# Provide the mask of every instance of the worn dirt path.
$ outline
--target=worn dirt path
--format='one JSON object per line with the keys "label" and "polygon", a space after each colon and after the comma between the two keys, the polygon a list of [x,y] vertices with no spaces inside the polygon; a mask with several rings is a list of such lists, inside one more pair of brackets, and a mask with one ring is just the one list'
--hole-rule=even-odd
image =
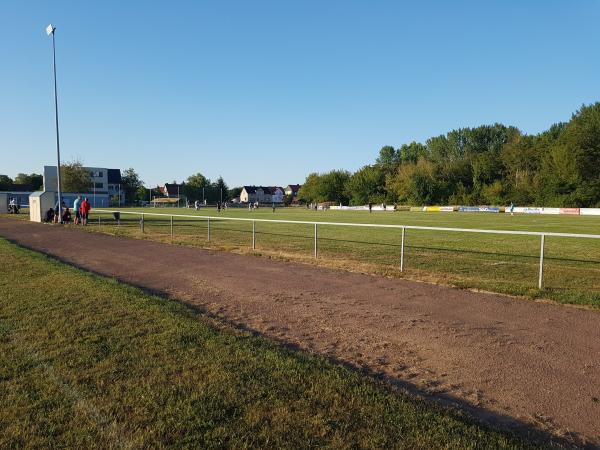
{"label": "worn dirt path", "polygon": [[512,427],[534,425],[540,429],[585,442],[592,448],[600,445],[600,312],[420,283],[345,272],[300,264],[117,237],[7,219],[0,219],[0,235],[23,246],[49,254],[83,268],[185,301],[236,324],[308,350],[320,353],[385,376],[412,391],[456,404],[489,422]]}

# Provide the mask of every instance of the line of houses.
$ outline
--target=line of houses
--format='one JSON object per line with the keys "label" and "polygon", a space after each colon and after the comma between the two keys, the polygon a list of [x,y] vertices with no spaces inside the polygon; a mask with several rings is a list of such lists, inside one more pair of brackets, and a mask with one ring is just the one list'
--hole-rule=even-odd
{"label": "line of houses", "polygon": [[299,183],[294,185],[289,185],[285,188],[274,186],[243,186],[239,200],[242,203],[284,203],[284,197],[289,196],[295,198],[300,187]]}

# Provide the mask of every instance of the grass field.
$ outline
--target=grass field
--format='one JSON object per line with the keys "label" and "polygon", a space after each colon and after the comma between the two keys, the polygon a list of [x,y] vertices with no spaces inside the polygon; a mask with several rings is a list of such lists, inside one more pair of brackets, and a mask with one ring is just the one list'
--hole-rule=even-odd
{"label": "grass field", "polygon": [[17,247],[0,238],[0,448],[35,447],[113,448],[176,447],[215,448],[301,448],[325,446],[339,448],[523,448],[532,444],[477,424],[465,416],[444,410],[422,400],[410,398],[383,383],[370,380],[353,371],[315,356],[294,352],[262,338],[252,336],[197,314],[178,303],[142,293],[137,289],[84,272],[43,256]]}
{"label": "grass field", "polygon": [[[318,232],[319,263],[359,271],[436,282],[509,294],[549,298],[562,302],[600,307],[600,240],[547,237],[545,248],[545,289],[541,293],[537,288],[540,245],[539,237],[410,230],[406,231],[405,272],[401,274],[399,268],[401,233],[400,229],[355,228],[320,225]],[[600,234],[600,218],[591,216],[566,216],[516,215],[484,213],[431,213],[409,212],[384,213],[380,212],[311,211],[301,208],[277,209],[275,214],[269,207],[253,211],[230,208],[220,216],[245,218],[435,226],[488,229]],[[139,216],[123,215],[120,226],[107,214],[95,212],[91,223],[95,229],[101,219],[100,231],[177,243],[245,252],[251,251],[252,222],[211,220],[211,243],[207,242],[207,221],[174,217],[174,237],[170,237],[170,218],[146,216],[144,235],[140,231]],[[314,227],[304,224],[277,224],[256,222],[257,253],[312,263]],[[164,214],[219,215],[215,209],[206,209],[199,212],[182,208],[140,208],[122,210]]]}

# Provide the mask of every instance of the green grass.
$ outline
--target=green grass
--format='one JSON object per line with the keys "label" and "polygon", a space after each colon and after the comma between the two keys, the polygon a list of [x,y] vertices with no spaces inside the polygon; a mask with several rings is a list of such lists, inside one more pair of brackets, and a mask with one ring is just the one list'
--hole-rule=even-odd
{"label": "green grass", "polygon": [[426,401],[407,397],[381,382],[372,381],[351,370],[316,357],[286,349],[263,338],[254,337],[197,314],[178,303],[145,294],[138,290],[79,270],[0,240],[0,448],[38,447],[110,448],[114,447],[277,448],[335,447],[342,448],[522,448],[532,445],[474,422],[466,416],[440,409]]}
{"label": "green grass", "polygon": [[[430,281],[509,294],[549,298],[559,302],[600,307],[600,240],[547,237],[545,249],[545,283],[543,292],[537,289],[540,245],[539,237],[410,230],[406,231],[405,272],[401,274],[399,270],[400,246],[400,229],[355,228],[320,225],[319,230],[319,263],[358,271]],[[242,209],[229,209],[220,216],[245,218],[435,226],[468,228],[600,234],[600,216],[554,216],[477,213],[431,213],[409,212],[384,213],[380,212],[310,211],[303,208],[278,209],[274,214],[269,207],[253,212]],[[213,220],[211,224],[211,242],[207,243],[207,224],[205,220],[174,218],[174,239],[170,235],[170,218],[146,216],[144,236],[140,232],[139,217],[124,215],[119,228],[108,214],[94,213],[91,224],[97,229],[97,218],[103,219],[100,231],[148,239],[246,252],[251,251],[252,223]],[[257,222],[257,253],[310,262],[313,249],[313,226],[303,224],[274,224]],[[123,211],[154,212],[166,214],[196,214],[195,210],[180,208],[138,208]],[[202,210],[199,214],[218,216],[216,209]]]}

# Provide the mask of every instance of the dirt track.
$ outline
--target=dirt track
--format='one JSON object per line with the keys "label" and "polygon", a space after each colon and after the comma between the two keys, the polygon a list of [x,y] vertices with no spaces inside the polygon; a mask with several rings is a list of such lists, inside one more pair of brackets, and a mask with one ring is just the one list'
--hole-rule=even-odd
{"label": "dirt track", "polygon": [[315,351],[389,377],[408,389],[459,405],[487,421],[513,427],[532,423],[542,430],[585,441],[590,446],[600,446],[600,312],[478,293],[426,284],[344,272],[299,264],[116,237],[0,218],[0,235],[26,247],[47,253],[86,269],[183,300],[229,321],[311,351]]}

